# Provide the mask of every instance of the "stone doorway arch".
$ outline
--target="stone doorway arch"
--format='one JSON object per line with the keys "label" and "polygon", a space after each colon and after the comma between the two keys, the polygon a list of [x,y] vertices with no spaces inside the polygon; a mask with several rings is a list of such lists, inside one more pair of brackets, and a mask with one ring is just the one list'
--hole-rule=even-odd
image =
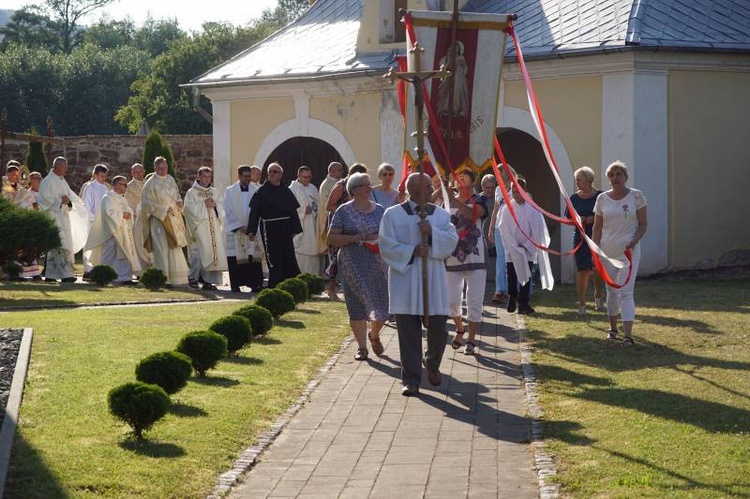
{"label": "stone doorway arch", "polygon": [[288,184],[297,177],[297,169],[303,165],[310,167],[313,174],[313,183],[317,188],[327,176],[328,166],[333,160],[345,164],[344,160],[335,148],[326,142],[318,138],[297,136],[286,140],[276,147],[268,156],[263,164],[265,177],[266,167],[273,162],[279,163],[284,169],[283,183]]}

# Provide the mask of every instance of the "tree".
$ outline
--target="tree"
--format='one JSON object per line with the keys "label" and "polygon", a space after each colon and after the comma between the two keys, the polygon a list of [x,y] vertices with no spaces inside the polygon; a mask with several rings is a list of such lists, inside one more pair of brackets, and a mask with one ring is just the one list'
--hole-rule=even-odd
{"label": "tree", "polygon": [[37,172],[46,177],[48,170],[48,164],[45,152],[44,151],[44,143],[36,141],[30,141],[27,155],[25,159],[25,163],[30,172]]}
{"label": "tree", "polygon": [[167,141],[155,130],[148,135],[144,146],[144,150],[142,160],[146,173],[152,173],[154,170],[154,159],[159,156],[165,157],[169,166],[169,172],[177,181],[178,180],[174,158],[171,148]]}
{"label": "tree", "polygon": [[85,29],[83,33],[83,44],[91,44],[103,49],[111,49],[134,44],[134,38],[136,31],[135,26],[133,21],[129,19],[123,20],[109,20],[103,19]]}
{"label": "tree", "polygon": [[261,17],[261,21],[272,23],[280,27],[286,26],[298,18],[309,8],[310,4],[309,0],[278,0],[277,6],[273,9],[264,9]]}
{"label": "tree", "polygon": [[38,6],[25,6],[20,9],[15,11],[6,25],[0,29],[0,51],[4,51],[13,45],[21,45],[29,47],[42,47],[52,50],[56,49],[57,45],[56,40],[57,36],[54,23],[50,18],[39,11]]}
{"label": "tree", "polygon": [[61,51],[66,54],[70,54],[76,46],[80,43],[82,36],[82,32],[79,28],[79,22],[87,15],[112,3],[117,0],[45,0],[45,4],[42,8],[54,21],[57,29],[58,37],[58,46]]}

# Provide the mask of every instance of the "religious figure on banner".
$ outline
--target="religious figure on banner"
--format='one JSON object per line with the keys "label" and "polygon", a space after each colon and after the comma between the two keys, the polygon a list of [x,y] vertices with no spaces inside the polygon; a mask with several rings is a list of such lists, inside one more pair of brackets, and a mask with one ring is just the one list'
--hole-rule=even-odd
{"label": "religious figure on banner", "polygon": [[[451,78],[447,78],[440,82],[438,88],[438,115],[442,117],[452,115],[453,117],[466,118],[469,109],[469,96],[468,75],[469,69],[467,61],[464,55],[464,44],[460,41],[456,41],[456,66],[453,70],[453,75],[452,79],[456,81],[454,87]],[[448,51],[440,60],[440,65],[448,67],[451,54],[450,47]],[[451,114],[450,103],[450,94],[453,86],[453,109]]]}

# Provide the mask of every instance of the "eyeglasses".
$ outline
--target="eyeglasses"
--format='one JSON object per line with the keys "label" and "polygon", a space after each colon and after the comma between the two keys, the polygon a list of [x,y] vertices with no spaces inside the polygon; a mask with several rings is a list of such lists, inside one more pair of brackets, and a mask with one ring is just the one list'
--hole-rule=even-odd
{"label": "eyeglasses", "polygon": [[268,173],[269,175],[274,174],[282,174],[282,172],[277,170],[272,170],[268,171]]}

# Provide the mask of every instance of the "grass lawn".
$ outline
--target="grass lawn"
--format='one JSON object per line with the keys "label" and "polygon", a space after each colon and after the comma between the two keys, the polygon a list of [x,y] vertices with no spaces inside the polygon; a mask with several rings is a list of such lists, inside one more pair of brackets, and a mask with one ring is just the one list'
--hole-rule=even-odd
{"label": "grass lawn", "polygon": [[179,288],[152,292],[140,286],[135,287],[125,286],[114,286],[100,287],[92,283],[49,283],[31,281],[22,283],[0,282],[0,310],[13,308],[17,309],[29,307],[39,308],[52,307],[72,307],[82,305],[92,305],[106,303],[117,303],[161,301],[202,301],[215,299],[215,293],[209,292],[200,292],[187,288],[183,289]]}
{"label": "grass lawn", "polygon": [[533,300],[538,314],[527,319],[528,334],[535,347],[534,360],[545,418],[545,438],[557,459],[558,481],[565,497],[750,497],[750,279],[706,281],[661,278],[636,283],[635,347],[627,348],[604,341],[608,325],[605,312],[590,312],[588,320],[576,316],[574,287],[561,286],[551,293],[537,291]]}
{"label": "grass lawn", "polygon": [[159,306],[0,313],[1,325],[9,327],[29,326],[35,329],[32,357],[6,489],[6,497],[42,498],[83,496],[177,498],[205,497],[214,487],[218,475],[229,469],[235,458],[297,398],[313,374],[336,351],[349,330],[343,302],[311,301],[283,317],[266,336],[218,365],[204,380],[193,377],[186,388],[172,396],[173,409],[146,434],[150,442],[139,446],[130,438],[128,427],[109,414],[106,400],[108,391],[119,384],[134,380],[134,367],[140,359],[155,352],[173,349],[184,332],[206,328],[211,322],[239,308],[242,304],[225,302]]}

